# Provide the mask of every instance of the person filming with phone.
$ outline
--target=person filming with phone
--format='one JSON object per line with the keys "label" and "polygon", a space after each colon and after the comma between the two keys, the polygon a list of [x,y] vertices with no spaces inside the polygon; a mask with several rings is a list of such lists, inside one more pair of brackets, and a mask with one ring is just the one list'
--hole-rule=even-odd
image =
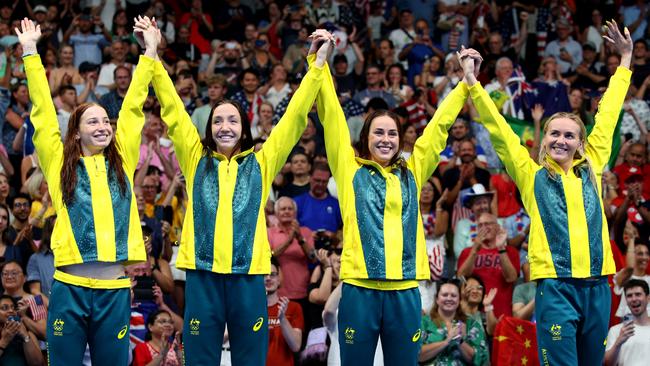
{"label": "person filming with phone", "polygon": [[10,295],[1,295],[0,300],[0,365],[42,365],[44,361],[36,337],[33,332],[27,329],[17,312],[18,306],[15,300]]}
{"label": "person filming with phone", "polygon": [[609,330],[606,342],[606,349],[604,365],[609,366],[617,365],[621,366],[645,364],[650,356],[650,318],[647,311],[647,306],[650,299],[650,290],[647,282],[640,279],[631,279],[624,283],[624,290],[625,298],[629,307],[630,313],[623,318],[623,322],[614,326]]}

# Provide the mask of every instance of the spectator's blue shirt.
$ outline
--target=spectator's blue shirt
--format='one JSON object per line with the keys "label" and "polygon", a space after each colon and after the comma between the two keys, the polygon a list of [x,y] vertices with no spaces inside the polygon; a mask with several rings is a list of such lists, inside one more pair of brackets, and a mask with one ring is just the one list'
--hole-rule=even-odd
{"label": "spectator's blue shirt", "polygon": [[77,69],[82,62],[87,61],[98,65],[102,65],[102,48],[109,45],[109,44],[103,34],[90,34],[86,35],[82,34],[74,34],[69,38],[69,43],[74,46],[74,64]]}
{"label": "spectator's blue shirt", "polygon": [[397,103],[393,95],[389,92],[382,89],[378,90],[371,90],[367,89],[362,90],[355,94],[353,100],[358,103],[365,107],[371,99],[377,97],[382,99],[388,104],[389,110],[397,106]]}
{"label": "spectator's blue shirt", "polygon": [[338,200],[329,195],[323,199],[315,198],[308,192],[294,198],[297,206],[297,219],[301,226],[305,226],[314,231],[322,229],[332,232],[336,232],[337,230],[341,229],[343,224]]}
{"label": "spectator's blue shirt", "polygon": [[415,44],[407,56],[408,66],[409,64],[407,75],[409,85],[414,85],[414,76],[422,74],[423,65],[427,59],[431,58],[435,54],[433,49],[427,45],[421,44]]}
{"label": "spectator's blue shirt", "polygon": [[114,90],[104,95],[100,99],[100,104],[106,111],[109,119],[115,119],[117,118],[125,98],[121,96]]}
{"label": "spectator's blue shirt", "polygon": [[39,252],[32,255],[29,260],[27,266],[27,282],[38,281],[41,287],[41,292],[47,296],[50,296],[51,287],[55,270],[54,263],[54,257],[53,252],[50,250],[43,253]]}

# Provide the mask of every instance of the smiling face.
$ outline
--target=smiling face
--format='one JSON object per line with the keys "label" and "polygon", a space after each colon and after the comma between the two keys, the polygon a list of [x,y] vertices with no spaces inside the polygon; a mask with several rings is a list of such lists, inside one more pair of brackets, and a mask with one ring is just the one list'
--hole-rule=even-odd
{"label": "smiling face", "polygon": [[465,287],[466,300],[470,305],[480,304],[483,298],[484,289],[482,285],[474,278],[468,278]]}
{"label": "smiling face", "polygon": [[446,283],[441,286],[438,292],[436,299],[436,303],[438,307],[438,311],[448,314],[454,313],[458,308],[460,300],[459,291],[458,287],[450,283]]}
{"label": "smiling face", "polygon": [[295,204],[291,198],[285,197],[280,197],[277,202],[275,209],[275,213],[280,223],[284,225],[290,225],[296,218],[296,211]]}
{"label": "smiling face", "polygon": [[643,312],[647,311],[648,298],[649,296],[645,293],[643,288],[639,286],[635,286],[625,290],[625,298],[628,306],[633,316],[637,317],[642,316]]}
{"label": "smiling face", "polygon": [[583,147],[583,137],[580,126],[575,120],[565,117],[560,117],[553,119],[547,123],[544,136],[542,141],[542,145],[549,156],[553,160],[561,167],[566,170],[571,167],[574,158],[578,149]]}
{"label": "smiling face", "polygon": [[398,152],[400,139],[399,138],[399,133],[396,121],[387,115],[375,117],[370,125],[370,129],[368,137],[368,147],[370,154],[370,159],[385,167],[389,165],[390,162]]}
{"label": "smiling face", "polygon": [[271,270],[269,274],[264,275],[264,281],[265,289],[268,295],[275,293],[278,289],[280,285],[280,277],[279,268],[275,265],[271,263]]}
{"label": "smiling face", "polygon": [[92,105],[85,110],[81,116],[77,133],[75,134],[75,138],[80,141],[82,151],[84,156],[89,156],[100,153],[110,144],[113,136],[113,131],[105,109],[97,105]]}
{"label": "smiling face", "polygon": [[161,312],[156,315],[154,320],[152,324],[148,324],[148,328],[154,338],[161,338],[165,339],[170,336],[171,336],[174,330],[174,325],[171,316],[165,312]]}
{"label": "smiling face", "polygon": [[233,105],[229,103],[225,103],[216,107],[214,110],[212,122],[212,137],[216,144],[218,152],[227,156],[233,155],[239,152],[239,144],[242,134],[242,125],[241,116],[237,108]]}
{"label": "smiling face", "polygon": [[640,244],[635,246],[634,250],[635,268],[641,271],[645,272],[648,265],[648,261],[650,258],[650,256],[647,245]]}

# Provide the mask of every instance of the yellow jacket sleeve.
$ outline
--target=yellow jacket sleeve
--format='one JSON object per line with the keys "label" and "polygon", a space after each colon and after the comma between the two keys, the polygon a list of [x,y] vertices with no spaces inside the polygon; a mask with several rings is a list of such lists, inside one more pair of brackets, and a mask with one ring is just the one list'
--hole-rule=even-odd
{"label": "yellow jacket sleeve", "polygon": [[321,85],[323,78],[324,68],[319,68],[311,64],[307,73],[302,80],[300,85],[291,98],[286,111],[278,123],[273,129],[269,137],[263,145],[261,150],[257,154],[263,164],[266,168],[265,175],[265,179],[272,180],[285,163],[288,156],[302,134],[307,125],[307,116],[313,105]]}
{"label": "yellow jacket sleeve", "polygon": [[[324,78],[317,101],[317,106],[319,118],[323,126],[326,152],[328,159],[328,163],[332,171],[333,176],[338,185],[339,192],[344,186],[343,182],[347,179],[345,175],[348,169],[355,165],[355,154],[351,142],[349,130],[343,110],[337,97],[331,73],[327,64],[325,64],[325,74]],[[313,55],[309,58],[316,59]],[[342,196],[340,192],[338,196]]]}
{"label": "yellow jacket sleeve", "polygon": [[454,89],[442,102],[429,123],[426,127],[421,137],[416,140],[413,152],[407,162],[408,165],[414,173],[418,187],[422,186],[422,182],[429,178],[433,173],[440,160],[440,154],[446,146],[448,131],[454,123],[468,96],[468,89],[465,83],[461,81]]}
{"label": "yellow jacket sleeve", "polygon": [[624,67],[618,67],[615,73],[610,79],[608,87],[599,104],[594,127],[588,138],[586,153],[592,161],[594,169],[596,173],[602,172],[610,157],[613,136],[629,85],[632,72],[628,69]]}
{"label": "yellow jacket sleeve", "polygon": [[24,58],[24,65],[26,73],[30,98],[32,102],[32,107],[30,119],[35,129],[33,140],[35,147],[39,157],[39,162],[50,188],[49,188],[52,193],[53,202],[58,202],[61,197],[60,192],[60,173],[63,162],[63,146],[59,129],[56,111],[51,96],[46,74],[39,55],[35,54]]}
{"label": "yellow jacket sleeve", "polygon": [[156,95],[161,105],[161,117],[168,127],[168,134],[173,143],[177,158],[181,169],[189,185],[192,184],[195,171],[195,167],[201,157],[203,147],[198,132],[186,110],[184,104],[178,95],[171,79],[161,62],[155,62],[154,68],[153,85]]}
{"label": "yellow jacket sleeve", "polygon": [[129,177],[133,176],[139,159],[141,138],[141,134],[145,121],[144,113],[142,109],[148,94],[148,87],[152,77],[154,60],[148,56],[141,55],[138,62],[118,116],[117,131],[115,135],[116,143]]}
{"label": "yellow jacket sleeve", "polygon": [[472,100],[480,116],[481,121],[490,133],[490,139],[495,150],[501,160],[505,166],[508,173],[513,179],[518,187],[526,187],[526,183],[534,178],[534,172],[538,170],[538,166],[530,156],[528,150],[520,144],[520,139],[514,132],[504,118],[500,113],[492,100],[482,86],[478,82],[469,88]]}

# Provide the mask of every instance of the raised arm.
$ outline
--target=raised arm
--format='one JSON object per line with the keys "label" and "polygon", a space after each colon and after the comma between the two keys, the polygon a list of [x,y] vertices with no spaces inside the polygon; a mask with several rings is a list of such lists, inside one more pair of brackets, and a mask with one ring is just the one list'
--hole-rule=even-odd
{"label": "raised arm", "polygon": [[125,96],[118,118],[116,137],[116,143],[128,172],[129,176],[133,176],[139,159],[140,150],[141,134],[145,121],[145,117],[142,109],[148,94],[148,86],[152,77],[154,64],[156,55],[155,51],[158,43],[150,40],[150,42],[147,46],[145,54],[141,56],[133,75],[132,81]]}
{"label": "raised arm", "polygon": [[[178,161],[182,171],[188,181],[192,182],[194,171],[194,163],[200,159],[202,152],[202,146],[198,132],[185,108],[185,105],[176,92],[174,85],[168,73],[161,62],[158,59],[155,63],[152,82],[155,93],[161,105],[161,118],[168,127],[168,134],[174,145]],[[155,26],[155,23],[147,23],[148,19],[147,17],[136,20],[136,28],[145,29],[150,26]]]}
{"label": "raised arm", "polygon": [[474,58],[481,56],[470,52],[466,57],[462,59],[461,64],[465,72],[465,81],[468,85],[470,94],[472,101],[480,116],[480,121],[488,130],[490,134],[490,139],[499,157],[504,164],[508,173],[519,187],[532,177],[531,173],[537,169],[536,163],[530,158],[528,150],[520,144],[520,139],[511,128],[500,113],[488,94],[476,79],[475,70],[479,70],[475,66]]}
{"label": "raised arm", "polygon": [[307,125],[307,116],[313,105],[324,78],[328,70],[324,67],[328,56],[332,52],[333,46],[326,35],[314,37],[310,51],[310,56],[315,55],[315,61],[309,68],[299,87],[292,97],[284,114],[272,132],[259,153],[267,167],[266,174],[269,182],[273,180],[284,164],[289,154],[299,139]]}
{"label": "raised arm", "polygon": [[355,155],[351,142],[349,130],[343,110],[337,97],[333,80],[329,68],[325,64],[324,79],[317,100],[317,107],[319,118],[323,126],[326,152],[328,159],[328,163],[330,167],[334,178],[339,184],[339,190],[345,170],[354,159]]}
{"label": "raised arm", "polygon": [[626,27],[624,31],[625,37],[621,34],[615,21],[607,22],[607,35],[602,37],[608,42],[611,43],[618,53],[621,54],[621,63],[614,74],[611,78],[607,89],[600,102],[596,116],[594,128],[588,138],[588,143],[586,149],[586,153],[591,159],[596,170],[601,171],[609,161],[611,150],[613,136],[629,85],[631,76],[630,69],[633,45],[629,31]]}
{"label": "raised arm", "polygon": [[39,157],[40,163],[47,180],[51,185],[59,181],[59,175],[63,157],[63,147],[55,108],[50,93],[46,73],[36,49],[36,44],[41,35],[40,25],[35,26],[33,22],[26,18],[21,21],[21,30],[15,30],[23,47],[23,56],[30,98],[32,102],[32,109],[30,118],[35,130],[33,138],[34,144]]}
{"label": "raised arm", "polygon": [[440,154],[445,148],[449,130],[455,121],[457,116],[465,103],[469,94],[467,86],[464,82],[460,82],[453,90],[442,102],[423,132],[422,136],[417,139],[415,143],[413,152],[408,161],[408,165],[412,168],[416,175],[416,180],[419,186],[430,177],[438,164],[440,160]]}

